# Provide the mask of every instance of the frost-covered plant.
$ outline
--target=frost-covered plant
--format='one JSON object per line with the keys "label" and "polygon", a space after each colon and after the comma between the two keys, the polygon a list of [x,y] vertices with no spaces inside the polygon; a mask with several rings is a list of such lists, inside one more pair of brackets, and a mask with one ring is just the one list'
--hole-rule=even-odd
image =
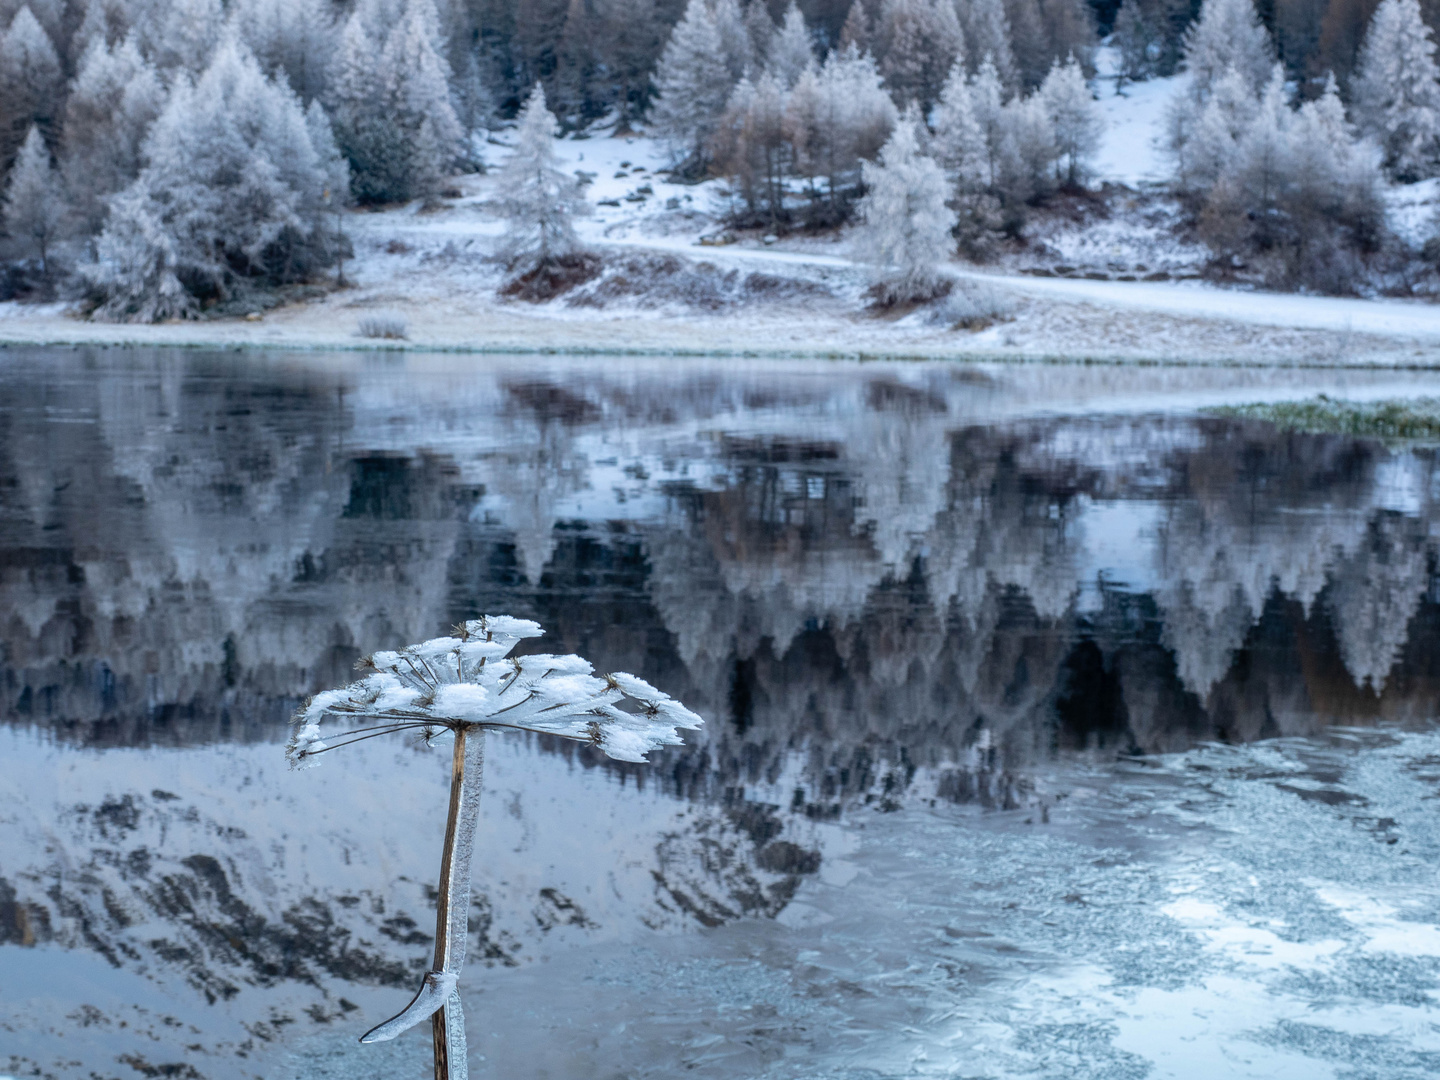
{"label": "frost-covered plant", "polygon": [[862,258],[876,269],[878,297],[885,303],[928,298],[937,294],[942,278],[940,268],[955,249],[951,234],[957,216],[946,206],[949,193],[944,174],[934,160],[920,153],[915,122],[903,119],[881,152],[879,164],[864,163],[863,172],[868,191],[860,206],[862,224],[856,237]]}
{"label": "frost-covered plant", "polygon": [[1436,46],[1416,0],[1383,0],[1374,14],[1358,59],[1358,74],[1353,87],[1353,106],[1358,125],[1383,149],[1385,166],[1398,180],[1413,181],[1435,175],[1440,168],[1440,72],[1435,60]]}
{"label": "frost-covered plant", "polygon": [[572,227],[572,218],[590,210],[575,178],[560,168],[553,146],[557,125],[546,104],[543,87],[536,83],[518,119],[514,152],[500,171],[498,208],[508,223],[504,250],[511,268],[521,272],[544,267],[582,252],[582,246]]}
{"label": "frost-covered plant", "polygon": [[6,231],[24,255],[38,255],[42,275],[48,277],[50,250],[58,234],[63,212],[63,201],[57,197],[55,175],[48,151],[37,127],[32,126],[11,171],[3,204],[3,219]]}
{"label": "frost-covered plant", "polygon": [[[362,1043],[386,1041],[428,1018],[433,1018],[436,1080],[460,1080],[467,1075],[465,1031],[457,984],[467,945],[472,856],[481,790],[485,731],[490,730],[546,734],[585,743],[618,760],[644,763],[649,750],[683,743],[678,730],[700,728],[702,718],[643,680],[625,673],[595,675],[591,664],[577,655],[509,655],[520,641],[544,634],[537,622],[489,614],[456,627],[453,636],[434,639],[396,651],[377,652],[359,663],[373,673],[346,687],[315,695],[295,716],[296,729],[285,751],[293,768],[312,766],[319,755],[359,741],[399,732],[416,732],[428,743],[447,734],[453,738],[452,785],[438,892],[434,963],[408,1007],[360,1037]],[[333,734],[322,732],[321,723],[328,717],[347,718],[351,726]]]}
{"label": "frost-covered plant", "polygon": [[359,323],[359,332],[364,338],[379,339],[403,340],[408,338],[408,325],[405,319],[397,315],[385,314],[377,314],[362,318]]}
{"label": "frost-covered plant", "polygon": [[653,79],[657,95],[649,114],[653,132],[670,147],[675,162],[698,172],[703,169],[707,145],[717,125],[736,79],[732,77],[720,31],[705,0],[690,0],[683,16],[674,28],[657,65]]}

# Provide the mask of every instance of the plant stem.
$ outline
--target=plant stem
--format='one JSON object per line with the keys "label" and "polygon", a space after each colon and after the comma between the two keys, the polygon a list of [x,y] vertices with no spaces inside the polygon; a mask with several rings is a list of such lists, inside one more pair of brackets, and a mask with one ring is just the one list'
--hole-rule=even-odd
{"label": "plant stem", "polygon": [[[471,861],[483,777],[484,729],[477,727],[455,729],[452,763],[452,781],[437,900],[434,970],[458,974],[466,952],[471,883]],[[452,1007],[449,1003],[431,1016],[435,1080],[463,1080],[468,1074],[462,1017],[451,1017]],[[454,1012],[458,1013],[458,997],[454,997]]]}

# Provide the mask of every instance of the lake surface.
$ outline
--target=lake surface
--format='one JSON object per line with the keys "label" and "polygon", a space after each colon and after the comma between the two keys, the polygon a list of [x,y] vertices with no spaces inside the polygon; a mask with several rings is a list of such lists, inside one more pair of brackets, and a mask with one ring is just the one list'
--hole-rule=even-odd
{"label": "lake surface", "polygon": [[429,1033],[362,1048],[357,1035],[402,1007],[428,965],[449,755],[397,738],[350,746],[308,773],[287,772],[280,749],[303,697],[349,680],[360,655],[431,637],[486,611],[538,619],[544,646],[647,678],[702,713],[708,726],[647,766],[619,765],[566,745],[491,736],[466,992],[473,1076],[568,1078],[1193,1077],[1416,1078],[1440,1071],[1440,563],[1440,449],[1279,429],[1211,414],[1208,407],[1315,395],[1368,399],[1438,393],[1434,377],[1394,372],[207,352],[130,349],[0,349],[0,1074],[17,1077],[426,1077]]}

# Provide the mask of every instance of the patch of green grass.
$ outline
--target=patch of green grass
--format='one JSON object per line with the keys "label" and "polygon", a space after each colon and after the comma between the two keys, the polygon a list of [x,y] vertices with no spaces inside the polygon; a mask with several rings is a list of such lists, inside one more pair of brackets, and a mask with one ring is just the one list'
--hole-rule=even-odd
{"label": "patch of green grass", "polygon": [[1325,433],[1396,440],[1440,440],[1440,398],[1422,398],[1355,403],[1334,399],[1322,394],[1311,400],[1219,407],[1208,411],[1213,415],[1268,421],[1284,429],[1310,433]]}

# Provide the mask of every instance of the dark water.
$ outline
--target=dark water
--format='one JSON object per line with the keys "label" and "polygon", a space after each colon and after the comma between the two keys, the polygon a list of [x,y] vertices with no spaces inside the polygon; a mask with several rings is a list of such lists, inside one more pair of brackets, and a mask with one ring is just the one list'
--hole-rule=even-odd
{"label": "dark water", "polygon": [[[407,853],[441,778],[421,756],[355,758],[372,779],[397,766],[427,786],[413,798],[305,785],[278,767],[287,718],[305,694],[347,681],[360,654],[425,638],[484,611],[537,618],[549,631],[544,647],[645,676],[706,716],[706,731],[646,769],[603,764],[561,747],[513,746],[514,809],[493,812],[514,873],[481,894],[480,950],[498,970],[615,942],[778,918],[801,933],[821,880],[839,888],[860,814],[924,847],[911,815],[980,808],[1058,827],[1074,791],[1128,791],[1115,763],[1231,747],[1328,746],[1335,727],[1375,730],[1373,746],[1429,736],[1440,678],[1437,448],[1292,432],[1203,413],[1205,405],[1329,393],[1363,397],[1425,392],[1424,380],[1395,374],[401,356],[265,356],[120,350],[0,351],[0,717],[10,732],[0,813],[0,965],[0,1066],[21,1075],[250,1075],[264,1053],[384,1006],[423,964],[430,851]],[[1137,1066],[1099,1035],[1073,1051],[1091,1072],[998,1057],[972,1075],[1169,1075],[1161,1055]],[[564,823],[568,805],[601,822],[616,799],[642,800],[645,820],[590,867]],[[1311,806],[1340,815],[1358,799],[1333,763],[1274,772]],[[768,1058],[714,1058],[715,1075],[785,1075],[787,1035]],[[62,970],[54,1009],[39,1009],[27,972],[38,963]],[[847,1065],[884,1075],[909,1071],[868,1042]],[[635,872],[604,901],[595,882],[623,862]],[[593,1075],[594,1061],[566,1057],[545,1075]],[[1105,834],[1102,817],[1071,822],[1075,844]],[[877,1033],[915,1026],[914,1016],[869,1019]],[[143,985],[148,1019],[119,1024]],[[644,1044],[670,1070],[663,1029]],[[520,805],[538,783],[551,810]],[[296,823],[331,817],[321,840]],[[919,863],[916,890],[940,888]],[[848,861],[875,874],[876,854]]]}

